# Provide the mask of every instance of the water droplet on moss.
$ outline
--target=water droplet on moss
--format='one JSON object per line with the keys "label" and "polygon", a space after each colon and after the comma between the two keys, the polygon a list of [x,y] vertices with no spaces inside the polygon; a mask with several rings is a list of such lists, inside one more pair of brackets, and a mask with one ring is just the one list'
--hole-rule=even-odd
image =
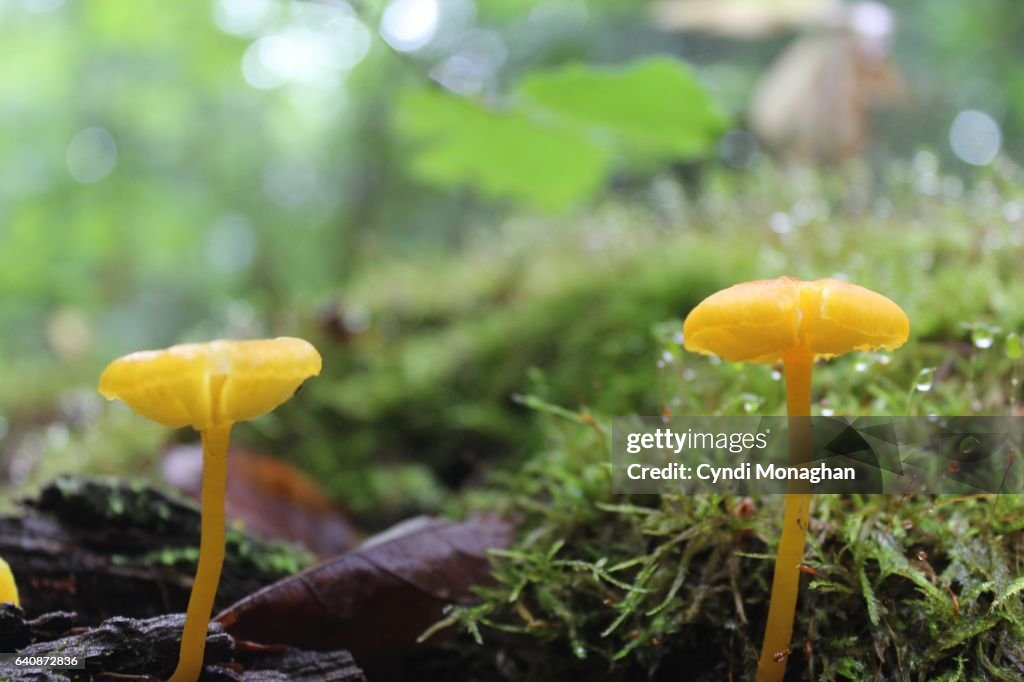
{"label": "water droplet on moss", "polygon": [[959,448],[960,452],[964,454],[970,454],[977,448],[980,443],[978,439],[972,436],[967,436],[960,441]]}
{"label": "water droplet on moss", "polygon": [[915,390],[922,392],[927,392],[931,390],[933,386],[934,378],[935,368],[923,368],[918,374],[914,386]]}
{"label": "water droplet on moss", "polygon": [[994,342],[994,334],[992,328],[984,325],[980,325],[973,328],[971,337],[973,345],[977,348],[983,350],[991,348]]}

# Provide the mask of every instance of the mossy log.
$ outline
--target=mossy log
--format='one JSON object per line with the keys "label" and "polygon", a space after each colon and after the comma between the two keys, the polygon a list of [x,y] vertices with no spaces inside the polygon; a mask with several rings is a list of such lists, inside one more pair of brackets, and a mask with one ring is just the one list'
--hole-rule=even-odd
{"label": "mossy log", "polygon": [[[23,608],[31,615],[60,611],[76,611],[81,625],[93,625],[114,616],[145,618],[185,610],[195,569],[199,536],[199,509],[192,503],[166,494],[145,485],[65,476],[45,487],[36,499],[24,501],[22,515],[0,518],[0,555],[8,561],[19,584]],[[309,556],[286,545],[254,539],[237,529],[230,529],[217,603],[218,609],[307,565]]]}

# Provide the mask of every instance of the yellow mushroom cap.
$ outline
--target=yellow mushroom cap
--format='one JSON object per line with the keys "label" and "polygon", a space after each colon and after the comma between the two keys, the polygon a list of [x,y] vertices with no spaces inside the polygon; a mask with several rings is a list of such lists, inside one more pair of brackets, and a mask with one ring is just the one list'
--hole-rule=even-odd
{"label": "yellow mushroom cap", "polygon": [[809,352],[815,359],[839,355],[852,350],[893,349],[903,345],[909,336],[909,319],[901,308],[885,296],[856,285],[832,279],[803,281],[787,277],[771,280],[761,280],[738,284],[711,295],[691,311],[684,323],[685,348],[690,351],[716,355],[726,360],[776,364],[792,353]]}
{"label": "yellow mushroom cap", "polygon": [[16,606],[20,605],[18,590],[13,574],[9,566],[5,560],[0,557],[0,603],[12,603]]}
{"label": "yellow mushroom cap", "polygon": [[120,399],[141,415],[171,428],[189,426],[202,431],[213,425],[252,419],[270,411],[289,399],[306,379],[319,374],[322,362],[319,353],[309,342],[296,338],[283,337],[274,339],[241,341],[220,340],[203,343],[177,345],[163,350],[138,352],[119,358],[107,366],[100,378],[99,392],[109,400]]}

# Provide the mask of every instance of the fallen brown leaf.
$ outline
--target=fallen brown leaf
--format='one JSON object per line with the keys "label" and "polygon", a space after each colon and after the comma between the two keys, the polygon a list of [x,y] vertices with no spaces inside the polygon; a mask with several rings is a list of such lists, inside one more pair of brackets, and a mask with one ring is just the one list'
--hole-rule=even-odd
{"label": "fallen brown leaf", "polygon": [[[225,505],[227,517],[242,521],[248,529],[265,538],[273,538],[300,543],[319,557],[333,556],[353,548],[357,542],[357,533],[317,484],[307,475],[280,459],[232,447],[228,460],[228,478]],[[202,471],[202,450],[198,444],[173,446],[165,453],[161,466],[163,479],[197,500],[200,494]]]}
{"label": "fallen brown leaf", "polygon": [[418,518],[403,523],[367,541],[361,548],[263,588],[226,609],[215,618],[234,637],[266,644],[281,644],[314,650],[348,649],[364,668],[398,658],[438,641],[436,636],[419,645],[416,639],[429,627],[442,618],[445,605],[472,601],[471,587],[490,579],[487,549],[507,547],[512,539],[512,524],[490,517],[457,522],[433,518]]}

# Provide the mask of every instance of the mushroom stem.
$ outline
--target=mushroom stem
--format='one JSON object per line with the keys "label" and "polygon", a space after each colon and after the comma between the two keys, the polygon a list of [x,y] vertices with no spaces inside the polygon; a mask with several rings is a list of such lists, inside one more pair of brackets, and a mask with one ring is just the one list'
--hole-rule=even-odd
{"label": "mushroom stem", "polygon": [[212,425],[201,432],[203,448],[203,467],[201,501],[201,534],[198,566],[188,606],[180,648],[178,665],[169,682],[196,682],[202,670],[207,631],[223,563],[225,542],[225,520],[224,501],[226,490],[226,472],[228,445],[232,422]]}
{"label": "mushroom stem", "polygon": [[[800,578],[799,567],[803,559],[809,516],[810,494],[790,491],[785,497],[785,511],[781,538],[775,564],[768,618],[756,678],[758,682],[781,682],[786,669],[786,654],[791,640]],[[789,426],[790,464],[798,465],[810,459],[812,445],[810,425],[811,378],[814,357],[806,348],[786,355],[783,362],[785,377]]]}

